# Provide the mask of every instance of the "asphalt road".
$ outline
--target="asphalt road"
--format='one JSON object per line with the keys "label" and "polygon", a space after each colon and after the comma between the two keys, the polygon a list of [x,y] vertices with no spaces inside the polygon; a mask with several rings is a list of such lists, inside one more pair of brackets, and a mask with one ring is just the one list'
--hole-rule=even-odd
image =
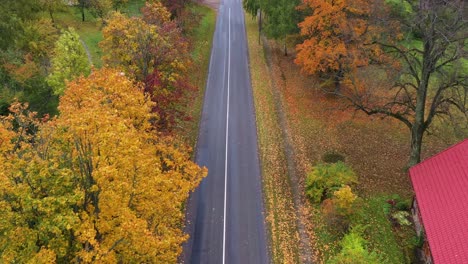
{"label": "asphalt road", "polygon": [[186,232],[191,236],[184,246],[181,260],[185,263],[217,263],[227,263],[258,264],[269,263],[261,184],[260,168],[258,156],[256,127],[248,63],[248,55],[243,12],[240,0],[223,0],[219,9],[213,45],[208,79],[197,147],[196,161],[199,165],[208,167],[208,175],[189,199],[187,206],[187,221]]}

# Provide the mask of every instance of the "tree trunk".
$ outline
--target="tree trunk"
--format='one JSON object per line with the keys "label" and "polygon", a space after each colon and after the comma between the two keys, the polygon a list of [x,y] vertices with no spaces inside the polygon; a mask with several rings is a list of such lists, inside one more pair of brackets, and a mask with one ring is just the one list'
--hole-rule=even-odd
{"label": "tree trunk", "polygon": [[55,26],[55,21],[53,15],[52,9],[49,9],[49,14],[52,22]]}
{"label": "tree trunk", "polygon": [[82,2],[81,7],[82,21],[83,23],[85,20],[85,11],[84,8],[85,10],[85,6],[84,2]]}
{"label": "tree trunk", "polygon": [[334,77],[334,84],[335,88],[334,92],[335,94],[339,94],[341,90],[341,82],[344,76],[344,72],[341,66],[340,67],[339,69],[336,73]]}
{"label": "tree trunk", "polygon": [[419,163],[421,154],[422,142],[424,131],[422,124],[416,125],[416,123],[412,126],[411,133],[411,143],[410,158],[408,164],[408,168],[409,168]]}
{"label": "tree trunk", "polygon": [[288,56],[287,49],[286,40],[286,36],[284,39],[284,56]]}
{"label": "tree trunk", "polygon": [[411,146],[410,159],[407,167],[412,167],[420,162],[420,156],[421,152],[423,135],[426,129],[426,126],[424,121],[425,113],[425,106],[427,91],[427,83],[428,79],[424,75],[418,90],[417,95],[416,107],[415,112],[415,119],[412,126],[411,131]]}
{"label": "tree trunk", "polygon": [[260,45],[261,42],[261,38],[262,22],[262,12],[260,8],[259,10],[259,18],[258,29],[259,33],[259,37],[258,41]]}
{"label": "tree trunk", "polygon": [[416,98],[415,117],[411,131],[411,148],[410,159],[408,165],[410,167],[415,165],[419,163],[421,159],[420,157],[421,153],[423,134],[424,134],[428,124],[425,123],[425,112],[428,86],[430,77],[433,67],[431,54],[433,49],[433,45],[432,41],[426,39],[424,46],[424,50],[422,62],[421,77],[417,92]]}

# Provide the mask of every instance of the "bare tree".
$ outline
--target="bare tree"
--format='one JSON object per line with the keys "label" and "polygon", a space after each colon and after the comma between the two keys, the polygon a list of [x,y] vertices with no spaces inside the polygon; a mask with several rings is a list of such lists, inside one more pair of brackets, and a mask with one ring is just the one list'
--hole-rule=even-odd
{"label": "bare tree", "polygon": [[405,33],[414,36],[421,41],[421,45],[397,44],[385,41],[376,41],[372,44],[379,45],[402,65],[396,73],[393,86],[389,89],[378,92],[369,88],[363,88],[356,79],[352,77],[347,91],[343,91],[340,95],[348,99],[354,108],[362,111],[368,115],[376,115],[392,117],[404,123],[411,130],[411,152],[408,166],[412,166],[420,162],[421,149],[424,135],[436,117],[446,117],[451,118],[455,115],[463,116],[463,122],[468,122],[467,110],[468,90],[467,80],[468,66],[468,60],[466,51],[468,32],[463,0],[404,0],[412,8],[413,12],[402,19],[401,25]]}

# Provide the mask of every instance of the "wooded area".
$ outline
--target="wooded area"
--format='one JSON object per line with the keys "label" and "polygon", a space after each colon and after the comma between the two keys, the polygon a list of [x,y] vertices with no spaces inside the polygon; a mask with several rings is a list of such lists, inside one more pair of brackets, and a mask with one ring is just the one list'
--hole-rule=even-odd
{"label": "wooded area", "polygon": [[[200,23],[201,15],[187,6],[187,1],[93,0],[64,1],[60,0],[8,0],[0,6],[0,190],[2,194],[0,198],[0,262],[9,263],[175,263],[181,251],[181,245],[188,238],[183,232],[184,206],[189,194],[206,174],[206,169],[198,167],[191,159],[191,148],[185,140],[190,135],[181,135],[175,129],[191,118],[187,109],[198,88],[189,81],[195,77],[188,74],[192,61],[192,49],[197,48],[191,38]],[[98,37],[89,38],[80,27],[92,27]],[[101,61],[101,53],[104,66],[94,64]],[[79,31],[68,24],[79,25]],[[99,48],[95,40],[101,38]],[[186,18],[192,22],[189,28]]]}
{"label": "wooded area", "polygon": [[[348,99],[350,106],[367,114],[394,118],[404,123],[411,130],[411,149],[408,166],[419,163],[423,137],[435,118],[454,121],[451,125],[459,129],[456,133],[466,136],[468,132],[467,97],[468,86],[467,82],[468,62],[466,56],[467,22],[464,2],[457,0],[434,1],[430,0],[387,1],[379,0],[346,1],[306,0],[301,3],[293,4],[289,1],[280,2],[255,0],[244,0],[244,8],[254,16],[259,16],[259,30],[263,28],[268,38],[287,40],[288,35],[295,40],[291,43],[296,45],[296,63],[301,66],[303,73],[315,75],[322,79],[325,90],[334,95]],[[377,87],[369,84],[368,78],[376,78],[381,80]]]}

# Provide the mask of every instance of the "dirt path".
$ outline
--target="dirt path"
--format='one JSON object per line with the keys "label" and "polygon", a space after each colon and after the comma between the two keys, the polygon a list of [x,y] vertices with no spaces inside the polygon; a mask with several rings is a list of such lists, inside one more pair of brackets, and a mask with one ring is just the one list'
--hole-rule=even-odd
{"label": "dirt path", "polygon": [[88,60],[90,65],[93,65],[92,57],[88,47],[84,41],[81,38],[79,39],[81,43],[84,48],[87,55]]}

